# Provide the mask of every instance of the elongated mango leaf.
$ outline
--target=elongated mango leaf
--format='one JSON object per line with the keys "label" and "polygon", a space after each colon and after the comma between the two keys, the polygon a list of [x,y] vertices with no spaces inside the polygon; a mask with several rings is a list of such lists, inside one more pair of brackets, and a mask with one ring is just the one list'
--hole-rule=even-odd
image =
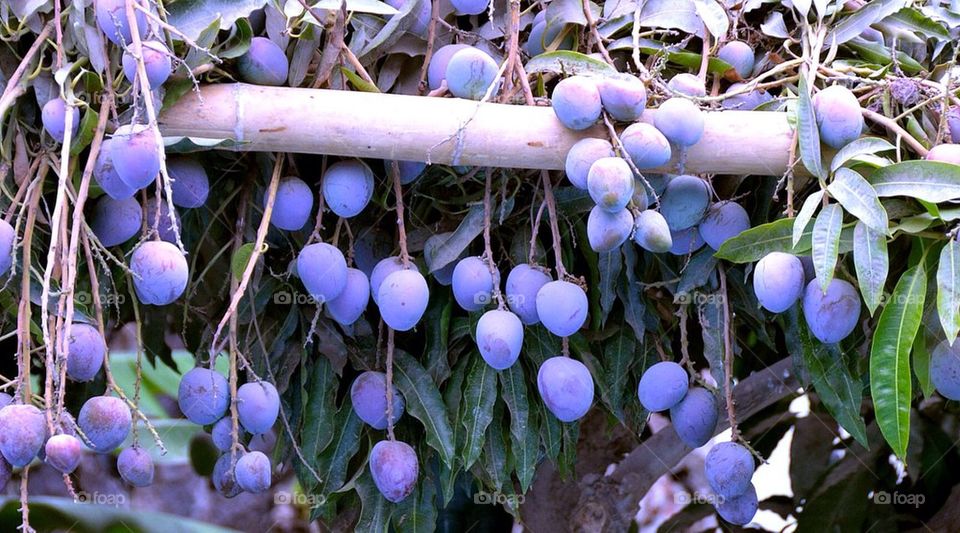
{"label": "elongated mango leaf", "polygon": [[946,340],[952,345],[960,331],[960,246],[955,239],[950,239],[941,252],[936,276],[938,289],[937,294],[937,309],[941,324],[946,335]]}
{"label": "elongated mango leaf", "polygon": [[518,363],[499,373],[500,387],[500,394],[508,408],[510,416],[510,449],[515,464],[515,468],[522,492],[526,492],[532,482],[538,460],[538,454],[539,440],[536,432],[528,430],[536,425],[530,423],[531,415],[529,407],[527,387],[525,379],[523,366]]}
{"label": "elongated mango leaf", "polygon": [[792,243],[793,237],[794,220],[785,218],[753,227],[726,241],[714,255],[718,258],[737,263],[754,262],[771,252],[778,251],[799,253],[810,249],[811,237],[811,231],[804,231],[800,241],[795,247]]}
{"label": "elongated mango leaf", "polygon": [[831,172],[835,172],[847,162],[856,157],[868,154],[872,154],[883,151],[894,150],[896,147],[884,139],[876,137],[862,137],[846,145],[837,152],[834,157],[831,164]]}
{"label": "elongated mango leaf", "polygon": [[[251,13],[267,4],[267,0],[186,0],[171,3],[167,8],[167,22],[174,26],[177,30],[191,39],[196,40],[204,30],[214,22],[219,22],[219,29],[224,30],[229,29],[239,19],[247,18]],[[174,39],[179,39],[178,35],[173,35]]]}
{"label": "elongated mango leaf", "polygon": [[800,357],[814,387],[824,405],[837,422],[863,446],[868,447],[865,424],[860,414],[860,406],[862,398],[862,386],[860,380],[853,376],[845,363],[843,354],[836,344],[828,345],[822,344],[809,333],[808,327],[798,306],[793,306],[786,314],[788,327],[786,331],[788,346],[800,351]]}
{"label": "elongated mango leaf", "polygon": [[938,203],[956,199],[960,199],[960,165],[935,161],[919,160],[898,163],[877,169],[869,179],[879,197],[907,196],[934,203]]}
{"label": "elongated mango leaf", "polygon": [[825,174],[822,165],[820,141],[816,115],[805,78],[801,76],[799,84],[799,96],[796,109],[798,140],[802,164],[815,176],[823,180]]}
{"label": "elongated mango leaf", "polygon": [[833,45],[843,44],[858,36],[870,25],[891,15],[906,5],[905,0],[875,0],[868,3],[849,16],[845,17],[837,23],[827,35],[824,41],[824,47],[828,48]]}
{"label": "elongated mango leaf", "polygon": [[382,495],[377,488],[367,468],[357,480],[355,487],[361,502],[361,509],[359,519],[356,525],[356,531],[375,532],[381,532],[386,533],[389,529],[390,520],[393,508]]}
{"label": "elongated mango leaf", "polygon": [[824,194],[824,190],[818,190],[807,197],[803,204],[794,221],[792,242],[793,246],[797,246],[803,236],[805,231],[817,208],[820,204]]}
{"label": "elongated mango leaf", "polygon": [[906,271],[897,284],[890,300],[881,313],[872,341],[870,359],[870,376],[871,390],[877,422],[885,439],[899,458],[905,460],[910,430],[910,406],[912,395],[912,377],[910,371],[910,352],[921,323],[926,289],[926,272],[922,263]]}
{"label": "elongated mango leaf", "polygon": [[494,405],[497,397],[497,378],[496,371],[486,363],[479,353],[470,353],[471,361],[466,378],[461,405],[461,418],[460,422],[466,431],[464,445],[461,454],[465,471],[470,469],[479,457],[484,441],[486,430],[493,418]]}
{"label": "elongated mango leaf", "polygon": [[847,211],[863,222],[873,230],[885,235],[888,231],[888,216],[874,189],[860,174],[853,170],[841,167],[837,171],[833,180],[828,187],[829,192],[843,207]]}
{"label": "elongated mango leaf", "polygon": [[525,67],[528,73],[550,72],[571,75],[586,74],[601,75],[616,74],[616,70],[603,61],[577,52],[565,51],[556,51],[546,52],[531,59],[526,63]]}
{"label": "elongated mango leaf", "polygon": [[812,256],[814,267],[821,288],[825,293],[833,277],[839,253],[839,241],[842,228],[842,219],[843,211],[839,204],[831,204],[824,207],[813,226],[812,245]]}
{"label": "elongated mango leaf", "polygon": [[889,269],[889,262],[886,238],[883,234],[872,230],[862,222],[858,222],[854,230],[854,262],[860,291],[872,317],[880,303]]}
{"label": "elongated mango leaf", "polygon": [[911,358],[913,371],[916,376],[922,392],[925,398],[929,398],[933,393],[935,389],[930,376],[930,354],[926,344],[926,339],[924,333],[920,332],[915,339]]}
{"label": "elongated mango leaf", "polygon": [[407,412],[422,423],[426,432],[427,443],[440,453],[441,461],[451,466],[454,455],[454,435],[444,402],[436,385],[418,361],[405,352],[398,350],[395,353],[394,375],[396,384],[403,394]]}

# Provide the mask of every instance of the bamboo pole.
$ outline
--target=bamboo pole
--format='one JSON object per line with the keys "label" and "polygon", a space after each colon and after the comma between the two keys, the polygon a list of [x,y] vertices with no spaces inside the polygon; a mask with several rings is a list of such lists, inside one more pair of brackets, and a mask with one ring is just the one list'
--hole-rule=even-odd
{"label": "bamboo pole", "polygon": [[[536,169],[562,169],[567,151],[578,140],[586,136],[606,137],[602,124],[581,133],[563,128],[550,108],[477,102],[456,99],[327,90],[255,86],[243,84],[215,84],[190,93],[159,116],[160,128],[165,138],[182,136],[240,141],[239,150],[308,153],[369,158],[426,161],[443,164]],[[742,111],[707,112],[705,132],[700,142],[688,150],[686,172],[695,173],[782,175],[787,169],[792,131],[786,113]],[[645,111],[643,120],[652,121],[656,109]]]}

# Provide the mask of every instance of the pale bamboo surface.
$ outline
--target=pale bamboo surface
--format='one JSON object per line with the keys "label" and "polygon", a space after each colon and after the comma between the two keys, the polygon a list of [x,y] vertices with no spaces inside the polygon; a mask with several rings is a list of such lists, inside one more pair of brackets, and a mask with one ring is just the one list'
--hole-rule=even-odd
{"label": "pale bamboo surface", "polygon": [[[534,169],[562,169],[569,146],[585,136],[606,137],[602,124],[581,133],[563,128],[550,108],[477,102],[452,98],[425,97],[314,89],[254,86],[243,84],[207,85],[184,96],[177,104],[163,111],[158,119],[163,136],[184,136],[212,139],[230,139],[242,142],[239,150],[305,153],[369,158],[425,161],[442,164]],[[699,143],[688,150],[685,170],[690,173],[780,175],[787,169],[792,132],[784,112],[720,111],[706,113],[705,132]],[[642,120],[652,122],[656,109],[646,110]]]}

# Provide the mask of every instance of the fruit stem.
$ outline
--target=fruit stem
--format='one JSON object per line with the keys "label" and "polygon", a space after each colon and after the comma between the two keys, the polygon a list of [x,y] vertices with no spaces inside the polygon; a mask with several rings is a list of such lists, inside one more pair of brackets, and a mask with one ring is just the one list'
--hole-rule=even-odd
{"label": "fruit stem", "polygon": [[393,367],[394,345],[394,330],[388,326],[387,329],[386,373],[386,403],[387,425],[388,437],[390,441],[395,441],[394,428],[393,397]]}
{"label": "fruit stem", "polygon": [[408,253],[404,219],[404,207],[400,180],[399,163],[395,160],[391,160],[391,171],[394,191],[396,199],[396,205],[398,232],[398,238],[400,250],[400,258],[403,264],[404,269],[409,268],[410,258]]}
{"label": "fruit stem", "polygon": [[742,440],[735,416],[732,376],[733,352],[731,334],[733,329],[728,297],[725,268],[722,263],[718,264],[723,311],[724,320],[723,329],[724,359],[724,391],[726,407],[731,430],[731,440],[735,442]]}
{"label": "fruit stem", "polygon": [[492,169],[485,168],[484,217],[483,237],[484,241],[484,258],[489,270],[493,284],[493,296],[497,303],[498,309],[503,310],[505,307],[505,302],[500,289],[500,284],[499,277],[493,255],[491,243],[491,211]]}

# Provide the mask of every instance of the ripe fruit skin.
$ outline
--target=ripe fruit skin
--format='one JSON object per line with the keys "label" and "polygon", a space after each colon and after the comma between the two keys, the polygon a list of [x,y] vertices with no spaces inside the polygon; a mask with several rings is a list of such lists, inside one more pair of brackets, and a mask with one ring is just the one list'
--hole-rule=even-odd
{"label": "ripe fruit skin", "polygon": [[[465,310],[471,312],[480,310],[491,302],[494,285],[494,277],[485,261],[478,257],[467,257],[458,262],[453,272],[452,281],[452,289],[456,302]],[[495,277],[499,280],[499,274]]]}
{"label": "ripe fruit skin", "polygon": [[265,381],[244,383],[237,391],[237,410],[240,423],[246,431],[254,435],[264,433],[270,430],[276,421],[279,413],[280,401],[278,392],[274,385]]}
{"label": "ripe fruit skin", "polygon": [[864,127],[864,120],[861,113],[861,107],[855,95],[847,88],[835,85],[822,90],[814,96],[813,103],[820,134],[820,139],[829,146],[838,149],[859,137]]}
{"label": "ripe fruit skin", "polygon": [[121,180],[115,169],[111,155],[112,151],[113,139],[104,138],[96,159],[93,174],[94,178],[107,195],[114,199],[120,200],[132,197],[138,190],[129,186]]}
{"label": "ripe fruit skin", "polygon": [[615,213],[608,212],[596,205],[590,212],[587,222],[587,232],[590,248],[599,253],[613,251],[629,238],[634,226],[634,217],[628,209],[622,209]]}
{"label": "ripe fruit skin", "polygon": [[[296,177],[288,176],[279,181],[270,222],[276,227],[283,230],[293,231],[300,230],[311,216],[314,200],[312,190],[304,181]],[[268,198],[265,193],[262,205],[266,206]]]}
{"label": "ripe fruit skin", "polygon": [[702,111],[692,102],[684,98],[675,97],[667,100],[660,105],[654,118],[654,125],[670,142],[684,148],[695,145],[702,137],[704,130],[704,117]]}
{"label": "ripe fruit skin", "polygon": [[42,448],[47,437],[47,430],[43,413],[33,405],[19,404],[10,404],[0,410],[0,452],[7,461],[14,467],[23,467],[29,464]]}
{"label": "ripe fruit skin", "polygon": [[515,266],[509,273],[506,281],[505,292],[509,308],[516,314],[524,325],[533,325],[540,322],[536,306],[536,298],[539,291],[543,286],[551,281],[550,276],[543,271],[528,264],[524,263]]}
{"label": "ripe fruit skin", "polygon": [[345,285],[343,291],[335,298],[326,302],[326,309],[329,315],[338,323],[345,326],[355,323],[366,309],[370,296],[370,286],[366,275],[360,270],[348,267]]}
{"label": "ripe fruit skin", "polygon": [[722,46],[717,53],[717,58],[731,65],[741,79],[745,79],[749,78],[753,70],[755,61],[753,49],[747,44],[741,41],[730,41]]}
{"label": "ripe fruit skin", "polygon": [[758,509],[758,499],[754,485],[750,483],[749,487],[742,495],[732,498],[727,498],[717,504],[715,507],[718,513],[726,521],[736,525],[746,525],[752,520]]}
{"label": "ripe fruit skin", "polygon": [[705,214],[710,201],[710,192],[709,187],[705,181],[697,177],[688,175],[681,175],[673,178],[668,184],[660,199],[660,211],[672,231],[683,230],[698,224]]}
{"label": "ripe fruit skin", "polygon": [[376,443],[370,453],[370,471],[374,482],[381,494],[390,502],[397,503],[403,500],[413,492],[419,476],[419,468],[415,450],[409,445],[403,442],[382,440]]}
{"label": "ripe fruit skin", "polygon": [[303,248],[297,257],[297,268],[298,274],[304,286],[314,299],[321,304],[328,302],[338,297],[344,291],[347,281],[347,268],[345,259],[341,251],[332,245],[325,243],[314,243]]}
{"label": "ripe fruit skin", "polygon": [[372,198],[374,187],[374,179],[372,170],[363,162],[359,160],[347,160],[338,162],[328,167],[322,178],[322,191],[327,206],[339,216],[346,218],[355,216],[363,210]]}
{"label": "ripe fruit skin", "polygon": [[499,67],[494,59],[482,51],[473,47],[469,47],[455,53],[450,60],[445,73],[449,91],[456,97],[474,100],[481,100],[490,86],[496,82]]}
{"label": "ripe fruit skin", "polygon": [[586,294],[582,288],[573,283],[561,280],[556,280],[545,284],[538,292],[536,298],[537,313],[544,326],[553,334],[562,337],[570,336],[578,331],[585,323],[588,310],[588,303]]}
{"label": "ripe fruit skin", "polygon": [[671,233],[667,223],[663,216],[659,212],[651,210],[646,210],[639,213],[636,218],[633,231],[633,239],[638,245],[647,250],[654,253],[664,253],[670,250],[673,245]]}
{"label": "ripe fruit skin", "polygon": [[145,125],[137,124],[122,126],[117,129],[109,146],[110,156],[115,170],[121,181],[129,187],[136,190],[142,189],[155,182],[160,170],[160,162],[158,147],[162,146],[161,141],[156,135],[153,129]]}
{"label": "ripe fruit skin", "polygon": [[415,181],[425,170],[427,165],[423,162],[413,161],[398,161],[398,166],[401,185],[407,185]]}
{"label": "ripe fruit skin", "polygon": [[668,88],[682,95],[697,97],[702,97],[706,96],[706,91],[704,83],[700,78],[695,75],[687,73],[682,73],[674,76],[667,84]]}
{"label": "ripe fruit skin", "polygon": [[790,254],[779,252],[771,252],[759,260],[754,271],[753,285],[755,294],[761,306],[771,312],[778,313],[785,311],[794,305],[803,291],[805,282],[803,266],[799,258]]}
{"label": "ripe fruit skin", "polygon": [[175,245],[162,241],[148,241],[139,245],[133,252],[130,264],[131,270],[134,274],[134,285],[138,297],[141,303],[149,305],[166,305],[174,301],[182,295],[186,287],[188,279],[188,267],[186,259]]}
{"label": "ripe fruit skin", "polygon": [[663,361],[653,365],[644,372],[638,385],[638,398],[645,409],[654,412],[666,411],[677,405],[685,396],[688,390],[689,378],[682,366],[674,362]]}
{"label": "ripe fruit skin", "polygon": [[13,227],[6,221],[0,219],[0,276],[6,275],[11,269],[13,262],[13,248],[16,237],[16,233]]}
{"label": "ripe fruit skin", "polygon": [[[44,129],[59,143],[63,143],[65,135],[66,102],[62,99],[57,97],[51,99],[43,106],[41,116]],[[71,139],[75,139],[79,130],[80,114],[80,109],[75,109],[72,116],[71,135]]]}
{"label": "ripe fruit skin", "polygon": [[[161,240],[175,245],[177,241],[177,232],[182,227],[179,213],[174,211],[173,215],[174,223],[171,223],[170,210],[168,204],[165,200],[158,201],[157,197],[151,197],[146,200],[144,216],[148,226]],[[158,215],[158,205],[159,207],[159,218]]]}
{"label": "ripe fruit skin", "polygon": [[[216,448],[222,452],[229,452],[232,445],[232,420],[229,416],[225,416],[216,422],[211,429],[211,434],[212,440]],[[238,426],[238,438],[242,439],[244,434],[243,426]]]}
{"label": "ripe fruit skin", "polygon": [[[125,0],[97,0],[95,6],[97,24],[111,42],[121,46],[132,43],[132,35],[125,9]],[[146,35],[148,28],[148,22],[145,14],[135,9],[135,18],[138,34],[142,38]]]}
{"label": "ripe fruit skin", "polygon": [[559,121],[567,128],[575,130],[584,130],[593,125],[599,118],[602,110],[599,90],[595,81],[583,76],[572,76],[559,82],[554,89],[552,97],[553,108]]}
{"label": "ripe fruit skin", "polygon": [[[424,246],[424,257],[429,268],[434,268],[435,259],[442,247],[453,233],[452,231],[433,235],[426,240]],[[455,260],[431,272],[434,278],[440,285],[447,286],[451,285],[454,269],[459,261]]]}
{"label": "ripe fruit skin", "polygon": [[616,77],[605,78],[598,85],[602,106],[616,121],[631,122],[638,120],[644,111],[647,100],[646,88],[640,79],[630,74]]}
{"label": "ripe fruit skin", "polygon": [[943,396],[951,400],[960,400],[960,344],[956,343],[951,347],[947,341],[941,341],[931,353],[930,368],[930,378],[938,392]]}
{"label": "ripe fruit skin", "polygon": [[117,201],[106,194],[97,200],[90,222],[91,230],[105,247],[117,246],[126,242],[137,234],[141,229],[143,218],[143,210],[138,200],[132,197]]}
{"label": "ripe fruit skin", "polygon": [[610,213],[615,213],[624,209],[632,197],[634,190],[634,180],[632,171],[626,161],[618,157],[606,157],[598,160],[591,166],[588,172],[587,183],[589,193],[591,197],[598,206]]}
{"label": "ripe fruit skin", "polygon": [[239,58],[237,65],[240,76],[245,82],[259,85],[274,86],[281,86],[286,82],[288,75],[288,62],[283,49],[266,37],[254,37],[247,52]]}
{"label": "ripe fruit skin", "polygon": [[640,122],[628,126],[620,136],[625,150],[637,168],[641,170],[659,167],[668,163],[672,155],[672,151],[668,140],[657,128],[650,124]]}
{"label": "ripe fruit skin", "polygon": [[115,449],[125,440],[131,429],[132,419],[130,411],[124,401],[119,398],[108,396],[95,396],[87,400],[82,407],[77,422],[78,426],[87,438],[92,449],[99,453],[107,453]]}
{"label": "ripe fruit skin", "polygon": [[250,493],[257,494],[264,492],[270,488],[271,482],[271,467],[269,458],[263,453],[259,451],[253,451],[244,455],[238,459],[235,472],[236,481],[240,488]]}
{"label": "ripe fruit skin", "polygon": [[476,15],[485,12],[489,4],[489,0],[451,0],[451,4],[458,15]]}
{"label": "ripe fruit skin", "polygon": [[230,401],[229,385],[225,377],[213,370],[201,367],[195,367],[183,375],[180,382],[178,392],[178,404],[181,411],[191,422],[200,425],[205,425],[213,423],[222,418],[226,412]]}
{"label": "ripe fruit skin", "polygon": [[[354,411],[360,419],[375,429],[380,430],[386,429],[388,425],[386,409],[387,405],[386,394],[386,377],[384,373],[375,371],[365,371],[356,378],[351,386],[351,400]],[[393,403],[393,418],[395,423],[401,417],[404,411],[405,403],[403,397],[395,385],[393,385],[392,399]]]}
{"label": "ripe fruit skin", "polygon": [[371,295],[375,303],[378,303],[379,290],[384,279],[393,273],[404,269],[402,261],[399,257],[393,256],[380,260],[374,267],[370,275]]}
{"label": "ripe fruit skin", "polygon": [[741,495],[748,491],[755,468],[753,456],[747,448],[735,442],[721,442],[712,447],[705,458],[704,468],[706,477],[711,487],[716,493],[724,498],[733,498]]}
{"label": "ripe fruit skin", "polygon": [[692,253],[698,250],[705,244],[699,233],[699,228],[695,226],[686,229],[677,231],[671,230],[672,245],[670,249],[671,254],[680,256]]}
{"label": "ripe fruit skin", "polygon": [[932,147],[924,158],[928,160],[938,161],[956,164],[960,164],[960,144],[952,144],[946,143]]}
{"label": "ripe fruit skin", "polygon": [[563,422],[571,422],[579,419],[586,414],[592,405],[594,394],[594,384],[587,367],[577,360],[562,356],[548,358],[540,367],[537,378],[538,391],[546,406],[556,418]]}
{"label": "ripe fruit skin", "polygon": [[[142,53],[147,79],[151,89],[159,88],[170,76],[172,69],[172,64],[168,49],[161,42],[150,40],[141,42]],[[124,53],[122,59],[122,69],[127,80],[133,83],[136,78],[138,69],[137,61],[128,48]]]}
{"label": "ripe fruit skin", "polygon": [[[723,100],[721,104],[724,109],[739,110],[746,111],[753,110],[762,105],[773,100],[773,98],[768,92],[760,90],[753,90],[748,92],[734,95]],[[730,94],[741,89],[746,84],[739,82],[731,85],[725,92],[725,94]]]}
{"label": "ripe fruit skin", "polygon": [[154,472],[154,463],[149,453],[139,446],[134,445],[121,451],[117,460],[117,467],[120,475],[124,481],[135,487],[145,487],[153,484]]}
{"label": "ripe fruit skin", "polygon": [[[225,453],[216,461],[213,471],[211,475],[211,479],[217,492],[227,498],[233,498],[242,492],[242,489],[237,482],[235,469],[232,465],[232,458],[230,453]],[[238,451],[236,455],[238,461],[244,454]]]}
{"label": "ripe fruit skin", "polygon": [[565,161],[565,172],[572,185],[580,189],[587,189],[588,172],[592,165],[601,158],[611,158],[615,156],[612,146],[608,140],[596,138],[584,138],[573,145],[568,152]]}
{"label": "ripe fruit skin", "polygon": [[821,290],[819,280],[815,278],[806,287],[803,298],[803,309],[805,318],[811,333],[823,343],[835,343],[847,337],[856,327],[860,313],[860,298],[855,288],[848,282],[838,279],[833,279],[829,285],[825,295]]}
{"label": "ripe fruit skin", "polygon": [[750,228],[749,216],[745,209],[737,203],[730,201],[725,202],[719,202],[712,205],[699,225],[699,232],[704,241],[716,251],[729,239]]}
{"label": "ripe fruit skin", "polygon": [[168,172],[173,182],[171,183],[172,199],[175,206],[186,208],[197,208],[204,205],[209,195],[209,179],[202,165],[195,159],[182,156],[172,156],[167,159],[166,163]]}
{"label": "ripe fruit skin", "polygon": [[48,439],[44,447],[45,455],[45,461],[55,469],[64,474],[69,474],[73,472],[79,464],[82,452],[80,440],[74,436],[65,434],[58,434]]}
{"label": "ripe fruit skin", "polygon": [[447,67],[453,55],[458,51],[470,48],[467,44],[450,44],[442,47],[435,51],[428,67],[428,84],[430,89],[434,90],[438,89],[446,78]]}
{"label": "ripe fruit skin", "polygon": [[477,345],[481,355],[489,366],[497,370],[503,370],[513,365],[519,357],[523,341],[523,325],[518,317],[512,312],[501,310],[490,310],[483,314],[477,323],[476,332]]}
{"label": "ripe fruit skin", "polygon": [[68,377],[74,381],[83,382],[92,380],[97,374],[102,366],[106,349],[106,344],[98,329],[90,324],[76,322],[71,325],[70,334],[68,341],[67,368],[66,372]]}
{"label": "ripe fruit skin", "polygon": [[380,287],[378,299],[381,316],[387,325],[397,331],[407,331],[413,328],[422,317],[427,307],[429,298],[429,289],[426,281],[419,271],[413,270],[401,270],[386,277]]}
{"label": "ripe fruit skin", "polygon": [[670,415],[673,426],[681,441],[691,448],[698,448],[710,440],[716,427],[718,418],[718,408],[716,400],[712,393],[701,387],[695,387],[690,389],[681,401],[670,410]]}

